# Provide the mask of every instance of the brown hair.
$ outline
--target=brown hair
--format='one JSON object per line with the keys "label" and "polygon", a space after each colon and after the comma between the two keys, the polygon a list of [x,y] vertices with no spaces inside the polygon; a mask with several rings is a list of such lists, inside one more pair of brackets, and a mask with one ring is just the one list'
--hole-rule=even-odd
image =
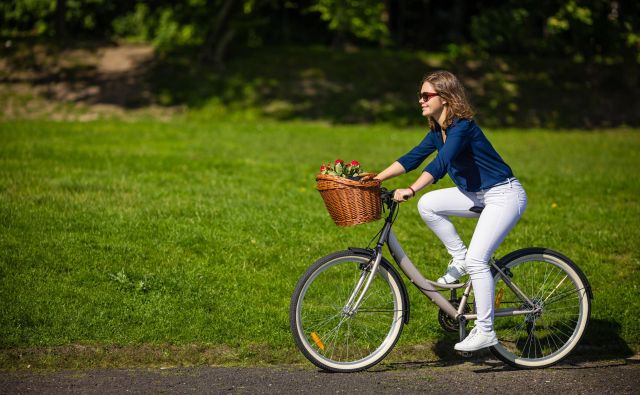
{"label": "brown hair", "polygon": [[[471,106],[467,98],[464,87],[455,75],[447,71],[439,70],[425,75],[421,82],[420,89],[425,82],[429,82],[442,99],[447,102],[447,117],[442,128],[445,129],[450,125],[455,117],[467,119],[472,119],[474,115],[474,111]],[[432,130],[435,128],[436,120],[429,116],[429,125]]]}

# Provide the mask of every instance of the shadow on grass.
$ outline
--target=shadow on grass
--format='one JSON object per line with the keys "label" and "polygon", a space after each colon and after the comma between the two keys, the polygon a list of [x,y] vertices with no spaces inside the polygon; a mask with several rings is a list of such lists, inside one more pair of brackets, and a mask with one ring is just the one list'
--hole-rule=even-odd
{"label": "shadow on grass", "polygon": [[[293,345],[282,348],[258,344],[241,347],[233,347],[225,345],[198,344],[171,345],[167,344],[94,345],[70,344],[65,346],[14,348],[0,349],[0,370],[43,369],[70,369],[113,368],[216,365],[235,366],[264,366],[293,365],[313,369],[311,365]],[[477,373],[516,370],[497,359],[486,349],[472,354],[472,358],[464,358],[453,350],[458,338],[452,333],[446,333],[434,344],[398,347],[379,365],[373,367],[370,371],[406,370],[471,364]],[[553,368],[558,369],[574,369],[615,366],[627,363],[626,359],[634,355],[634,351],[619,335],[621,327],[618,323],[606,320],[592,320],[584,337],[576,350]]]}
{"label": "shadow on grass", "polygon": [[349,53],[337,52],[324,48],[271,48],[238,54],[221,70],[213,70],[190,60],[195,56],[186,51],[159,58],[151,69],[149,81],[156,97],[162,98],[164,104],[185,104],[193,108],[204,108],[212,102],[237,111],[254,107],[261,115],[281,119],[301,118],[339,123],[370,122],[389,122],[400,126],[421,123],[416,96],[422,76],[432,70],[442,68],[450,70],[460,76],[468,90],[482,124],[488,126],[571,128],[589,128],[626,125],[640,126],[640,100],[634,87],[638,85],[640,74],[636,64],[578,64],[562,59],[543,59],[534,57],[511,57],[469,53],[455,55],[366,49]]}
{"label": "shadow on grass", "polygon": [[[111,43],[67,43],[63,46],[25,41],[3,51],[11,71],[1,70],[0,84],[30,84],[39,88],[49,100],[93,104],[109,104],[132,110],[151,105],[188,107],[206,118],[223,114],[245,114],[282,120],[295,119],[317,120],[339,123],[387,122],[398,126],[419,124],[423,121],[418,110],[417,95],[420,80],[425,73],[440,68],[451,70],[462,79],[476,108],[481,125],[488,127],[592,128],[622,126],[640,126],[640,102],[636,88],[640,80],[640,70],[635,62],[614,61],[595,64],[575,63],[569,60],[527,56],[510,57],[463,51],[439,54],[393,50],[364,49],[341,52],[322,47],[287,47],[235,50],[223,69],[198,62],[198,48],[180,48],[168,53],[156,53],[150,57],[136,58],[139,46],[116,46]],[[109,68],[109,59],[111,66],[131,62],[130,67]],[[106,49],[112,58],[105,59]]]}
{"label": "shadow on grass", "polygon": [[[558,363],[554,368],[561,369],[565,368],[574,369],[615,366],[627,363],[626,359],[633,356],[634,352],[620,336],[621,326],[615,321],[595,319],[590,321],[588,328],[579,345],[568,357]],[[454,345],[458,341],[456,337],[447,335],[433,344],[430,350],[433,354],[433,358],[413,360],[405,362],[401,361],[391,362],[376,370],[388,370],[417,369],[429,367],[443,367],[471,363],[479,368],[476,373],[519,370],[496,359],[488,349],[483,350],[473,353],[470,358],[464,358],[454,350]],[[404,357],[408,359],[411,357],[405,353]]]}

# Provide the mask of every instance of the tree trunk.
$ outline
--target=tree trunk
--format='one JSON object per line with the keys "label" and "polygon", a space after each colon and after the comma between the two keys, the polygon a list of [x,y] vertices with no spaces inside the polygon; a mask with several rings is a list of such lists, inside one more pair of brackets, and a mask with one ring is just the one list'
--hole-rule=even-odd
{"label": "tree trunk", "polygon": [[231,29],[227,30],[218,42],[213,57],[214,65],[215,63],[218,67],[222,67],[224,62],[224,58],[229,44],[232,40],[235,34],[235,30]]}
{"label": "tree trunk", "polygon": [[200,57],[200,61],[205,62],[214,61],[217,66],[222,66],[227,48],[234,34],[234,32],[228,28],[233,15],[237,8],[238,2],[235,0],[225,0],[222,6],[216,16],[211,27],[208,32],[201,50]]}
{"label": "tree trunk", "polygon": [[347,48],[348,40],[348,33],[349,28],[345,13],[345,5],[340,2],[336,2],[335,18],[337,22],[336,29],[333,36],[332,45],[331,45],[334,50],[343,51]]}
{"label": "tree trunk", "polygon": [[66,38],[66,11],[67,7],[66,4],[66,0],[56,0],[56,36],[59,38]]}
{"label": "tree trunk", "polygon": [[463,34],[464,26],[465,4],[465,0],[456,0],[454,4],[452,19],[452,23],[453,29],[451,37],[454,43],[459,44],[463,42],[464,32]]}
{"label": "tree trunk", "polygon": [[394,18],[395,32],[395,37],[396,41],[399,46],[403,46],[405,43],[405,23],[406,9],[406,5],[404,0],[398,0],[396,6],[396,10]]}

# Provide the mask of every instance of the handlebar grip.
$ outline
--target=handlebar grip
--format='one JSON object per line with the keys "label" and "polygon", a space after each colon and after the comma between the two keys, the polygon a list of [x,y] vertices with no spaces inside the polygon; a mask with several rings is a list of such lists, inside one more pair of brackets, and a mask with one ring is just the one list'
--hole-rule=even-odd
{"label": "handlebar grip", "polygon": [[[381,193],[381,198],[382,200],[389,199],[393,200],[394,195],[396,190],[389,190],[383,189]],[[413,196],[411,195],[403,195],[403,198],[406,200]]]}

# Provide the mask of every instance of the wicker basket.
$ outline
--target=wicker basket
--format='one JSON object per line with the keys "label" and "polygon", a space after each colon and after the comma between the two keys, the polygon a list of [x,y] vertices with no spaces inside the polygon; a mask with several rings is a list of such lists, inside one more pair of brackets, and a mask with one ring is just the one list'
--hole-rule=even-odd
{"label": "wicker basket", "polygon": [[[339,226],[349,226],[366,223],[380,219],[381,215],[380,184],[379,180],[356,181],[337,176],[319,174],[316,178],[317,184],[317,188],[321,195],[332,219]],[[366,174],[375,175],[372,172]]]}

